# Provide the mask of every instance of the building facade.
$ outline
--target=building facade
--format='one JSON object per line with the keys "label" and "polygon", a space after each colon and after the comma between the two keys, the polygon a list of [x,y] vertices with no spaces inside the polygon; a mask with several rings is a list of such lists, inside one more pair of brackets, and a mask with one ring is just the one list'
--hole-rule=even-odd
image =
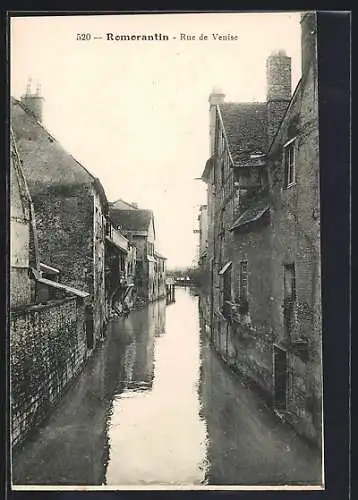
{"label": "building facade", "polygon": [[159,299],[166,296],[166,258],[156,251],[155,250],[154,254],[156,262],[155,263],[155,297]]}
{"label": "building facade", "polygon": [[106,323],[105,282],[105,228],[108,211],[108,203],[101,183],[70,155],[62,147],[54,137],[42,126],[42,97],[28,88],[21,101],[12,98],[11,115],[11,122],[25,175],[35,210],[39,254],[42,262],[60,270],[62,282],[68,286],[86,291],[91,297],[86,309],[86,322],[88,342],[88,349],[92,349],[103,337]]}
{"label": "building facade", "polygon": [[82,367],[86,359],[86,339],[84,315],[85,303],[89,296],[86,292],[68,286],[60,282],[57,269],[40,262],[34,207],[24,174],[14,135],[11,130],[10,181],[10,294],[10,392],[11,444],[15,449],[27,436],[49,413],[52,407],[61,396],[70,382]]}
{"label": "building facade", "polygon": [[155,231],[154,216],[151,210],[140,209],[132,204],[128,204],[122,200],[119,200],[110,204],[110,216],[114,226],[120,229],[129,241],[136,249],[136,261],[135,282],[137,297],[144,302],[156,300],[160,296],[165,296],[165,257],[158,255],[156,259],[155,252]]}
{"label": "building facade", "polygon": [[320,445],[322,426],[321,305],[320,275],[318,109],[315,22],[314,14],[309,13],[302,16],[302,78],[291,98],[291,60],[282,50],[267,58],[267,100],[263,103],[225,103],[222,92],[213,92],[210,97],[210,156],[202,176],[207,185],[207,209],[208,223],[206,260],[200,261],[203,269],[206,265],[207,289],[201,302],[205,325],[217,350],[231,366],[255,381],[280,415],[292,423],[299,432]]}
{"label": "building facade", "polygon": [[108,317],[111,317],[112,313],[121,314],[126,314],[132,309],[135,298],[135,288],[134,283],[136,264],[136,248],[119,230],[114,227],[109,217],[106,227],[106,248],[105,263],[106,275],[105,279],[106,297],[106,302],[108,309]]}

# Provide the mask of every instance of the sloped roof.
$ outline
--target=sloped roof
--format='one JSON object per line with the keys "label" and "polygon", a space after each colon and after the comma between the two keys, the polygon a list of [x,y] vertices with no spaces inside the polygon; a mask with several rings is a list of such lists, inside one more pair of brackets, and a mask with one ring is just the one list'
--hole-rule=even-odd
{"label": "sloped roof", "polygon": [[141,209],[133,210],[125,210],[117,209],[110,207],[110,216],[111,220],[115,227],[120,226],[123,230],[130,231],[147,231],[149,227],[151,221],[153,217],[153,212],[150,210]]}
{"label": "sloped roof", "polygon": [[298,82],[290,101],[287,107],[280,123],[273,137],[268,149],[268,154],[271,154],[274,149],[279,145],[280,141],[280,137],[287,121],[291,115],[291,111],[294,107],[299,99],[302,99],[302,90],[304,87],[305,81],[302,77]]}
{"label": "sloped roof", "polygon": [[267,211],[270,207],[269,203],[267,198],[262,198],[251,205],[251,207],[247,209],[244,213],[239,216],[231,227],[230,231],[237,229],[251,222],[253,222],[261,218]]}
{"label": "sloped roof", "polygon": [[19,153],[21,157],[23,169],[31,194],[42,190],[48,186],[93,183],[95,177],[69,153],[57,141],[25,106],[22,102],[12,97],[11,102],[11,123]]}
{"label": "sloped roof", "polygon": [[25,218],[29,222],[31,219],[31,204],[32,202],[31,197],[22,168],[20,158],[16,146],[14,135],[11,128],[10,133],[11,143],[10,141],[11,157],[11,216],[22,218]]}
{"label": "sloped roof", "polygon": [[267,146],[267,118],[266,103],[233,103],[229,102],[218,105],[227,137],[231,154],[234,161],[238,159],[239,155],[248,152],[266,152]]}
{"label": "sloped roof", "polygon": [[82,298],[85,298],[89,296],[89,293],[69,286],[65,284],[53,281],[42,277],[40,272],[36,271],[38,270],[32,269],[32,273],[36,280],[37,281],[50,287],[54,288],[59,289],[67,293],[75,295]]}
{"label": "sloped roof", "polygon": [[114,208],[125,210],[126,209],[131,209],[136,210],[139,208],[135,204],[124,201],[126,200],[120,199],[118,199],[108,204]]}
{"label": "sloped roof", "polygon": [[208,181],[210,172],[213,164],[213,158],[209,158],[206,163],[205,166],[204,170],[201,176],[201,179],[206,182]]}

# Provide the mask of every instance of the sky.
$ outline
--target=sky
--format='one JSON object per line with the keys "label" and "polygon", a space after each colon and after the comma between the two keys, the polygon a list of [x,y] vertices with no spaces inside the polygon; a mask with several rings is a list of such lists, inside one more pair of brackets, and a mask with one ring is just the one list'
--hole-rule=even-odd
{"label": "sky", "polygon": [[[266,59],[272,52],[283,48],[292,59],[292,91],[300,78],[300,13],[149,14],[123,15],[17,17],[11,19],[10,40],[10,94],[20,99],[31,76],[34,86],[40,82],[44,103],[43,123],[65,149],[101,180],[110,202],[120,198],[154,211],[158,251],[168,257],[168,267],[193,265],[199,236],[192,231],[197,227],[198,206],[206,202],[205,184],[198,180],[209,157],[209,112],[208,97],[214,87],[221,89],[226,96],[224,100],[239,102],[266,101]],[[136,35],[160,33],[169,37],[169,41],[107,41],[107,33]],[[237,40],[214,40],[212,34],[231,35]],[[90,33],[91,40],[77,40],[77,34]],[[208,40],[199,40],[201,34],[207,35]]]}

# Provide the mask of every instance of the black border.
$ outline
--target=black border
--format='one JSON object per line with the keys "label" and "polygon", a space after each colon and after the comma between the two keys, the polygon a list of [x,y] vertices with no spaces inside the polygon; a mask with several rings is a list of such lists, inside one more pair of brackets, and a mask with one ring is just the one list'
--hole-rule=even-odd
{"label": "black border", "polygon": [[[99,499],[132,498],[138,495],[148,497],[179,498],[186,494],[195,497],[209,496],[216,499],[221,497],[278,499],[325,498],[335,500],[343,500],[350,497],[350,451],[350,417],[349,413],[350,391],[349,381],[350,369],[350,155],[350,75],[351,53],[350,28],[351,20],[350,11],[340,12],[318,11],[318,44],[320,123],[320,138],[322,253],[324,389],[325,451],[325,469],[326,489],[322,491],[168,491],[92,491],[88,492],[60,491],[12,491],[7,489],[7,497],[14,500],[57,499],[65,500],[76,499]],[[0,269],[3,285],[0,289],[0,297],[2,305],[3,331],[7,331],[6,319],[7,303],[6,285],[8,278],[7,244],[8,240],[8,202],[7,197],[8,165],[8,105],[1,108],[4,115],[1,124],[4,128],[1,136],[4,141],[4,156],[0,171],[0,211],[2,235],[0,240],[2,260]],[[86,11],[31,11],[31,15],[72,15],[120,13],[185,12],[235,12],[239,9],[192,10],[170,9],[124,10]],[[7,57],[8,38],[0,49],[5,71],[5,102],[9,102]],[[1,344],[2,366],[6,366],[7,355],[5,333]],[[3,460],[2,476],[4,480],[5,490],[8,486],[8,464]],[[5,424],[2,430],[6,448],[3,456],[8,457],[6,411]],[[3,33],[8,33],[8,20],[5,15],[2,21]],[[29,15],[29,11],[9,11],[10,15]],[[2,377],[4,400],[7,393],[6,377]],[[2,406],[6,410],[8,400]],[[300,8],[286,10],[305,10]]]}

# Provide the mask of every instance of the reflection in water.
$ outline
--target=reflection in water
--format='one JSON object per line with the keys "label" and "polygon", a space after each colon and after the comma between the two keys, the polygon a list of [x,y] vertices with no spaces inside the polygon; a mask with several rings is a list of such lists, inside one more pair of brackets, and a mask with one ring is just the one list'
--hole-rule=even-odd
{"label": "reflection in water", "polygon": [[[157,303],[151,304],[147,310],[150,317],[149,323],[139,322],[134,314],[135,326],[132,331],[133,341],[127,348],[136,351],[136,362],[126,364],[126,376],[130,378],[132,384],[114,398],[108,429],[110,450],[105,483],[109,485],[170,484],[190,485],[201,484],[205,481],[206,459],[206,424],[200,417],[199,389],[200,358],[199,323],[196,299],[183,290],[177,290],[177,300],[180,304],[180,312],[175,308],[167,308],[165,327],[164,309]],[[152,386],[145,385],[146,391],[143,391],[143,382],[147,383],[150,379]],[[130,355],[126,353],[127,359],[132,359]]]}
{"label": "reflection in water", "polygon": [[210,346],[209,309],[206,297],[201,296],[199,302],[201,317],[201,374],[200,395],[202,402],[202,411],[206,421],[208,435],[207,460],[210,465],[207,471],[208,484],[226,485],[320,485],[322,478],[321,461],[319,451],[312,448],[302,441],[292,428],[280,421],[256,391],[238,374],[234,374],[224,361],[215,352]]}
{"label": "reflection in water", "polygon": [[133,392],[139,393],[152,387],[154,375],[154,337],[158,331],[163,331],[165,323],[165,305],[163,301],[158,301],[139,311],[134,312],[125,319],[120,318],[109,323],[107,344],[100,354],[103,359],[100,365],[104,371],[103,376],[101,377],[105,400],[108,401],[107,409],[106,426],[104,430],[104,440],[103,471],[100,483],[105,484],[105,474],[110,458],[110,442],[108,433],[113,413],[113,399],[122,394],[123,399]]}
{"label": "reflection in water", "polygon": [[12,480],[15,485],[96,485],[107,484],[113,486],[146,485],[257,484],[319,484],[321,475],[320,456],[306,446],[292,430],[278,421],[266,404],[223,363],[209,344],[207,301],[200,297],[202,335],[199,331],[198,298],[194,290],[179,288],[176,292],[176,302],[166,308],[165,299],[110,323],[106,340],[40,430],[12,459]]}

